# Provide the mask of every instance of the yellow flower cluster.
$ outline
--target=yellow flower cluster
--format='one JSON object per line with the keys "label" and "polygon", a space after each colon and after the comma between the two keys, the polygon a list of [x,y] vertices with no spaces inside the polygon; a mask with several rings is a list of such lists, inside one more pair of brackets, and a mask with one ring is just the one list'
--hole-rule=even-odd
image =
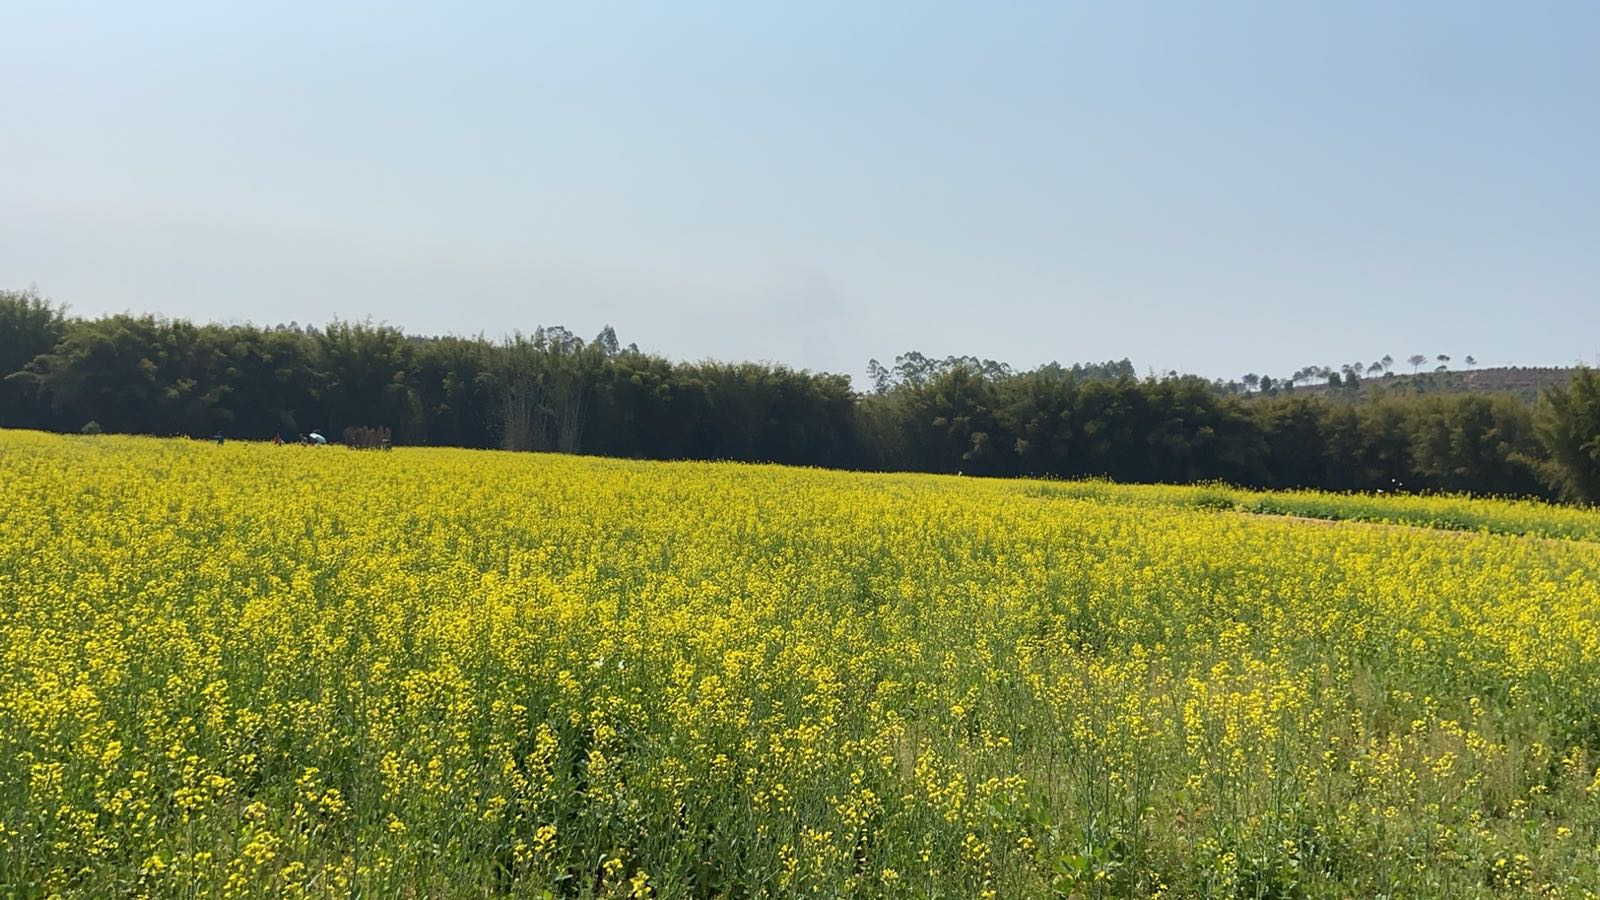
{"label": "yellow flower cluster", "polygon": [[[0,894],[83,896],[951,897],[1596,895],[1600,858],[1600,512],[1483,500],[1250,494],[1221,488],[1124,487],[419,449],[374,455],[315,448],[0,432]],[[1335,525],[1283,515],[1367,519]]]}

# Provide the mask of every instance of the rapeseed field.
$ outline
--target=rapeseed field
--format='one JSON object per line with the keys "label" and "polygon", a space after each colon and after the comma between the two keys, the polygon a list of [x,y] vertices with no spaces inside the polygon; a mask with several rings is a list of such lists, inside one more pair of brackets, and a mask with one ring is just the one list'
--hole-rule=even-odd
{"label": "rapeseed field", "polygon": [[[21,896],[322,897],[1596,897],[1600,878],[1600,512],[1456,498],[1351,498],[1306,495],[842,473],[731,464],[668,464],[454,450],[353,450],[0,432],[0,892]],[[1366,519],[1400,524],[1316,522],[1262,512]]]}

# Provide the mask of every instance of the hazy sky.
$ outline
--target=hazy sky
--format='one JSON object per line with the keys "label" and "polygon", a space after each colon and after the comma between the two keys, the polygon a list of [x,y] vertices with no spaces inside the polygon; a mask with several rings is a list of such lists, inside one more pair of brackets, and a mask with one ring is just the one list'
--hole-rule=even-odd
{"label": "hazy sky", "polygon": [[470,3],[8,2],[0,6],[0,287],[36,286],[80,314],[127,310],[220,321],[313,322],[370,316],[421,333],[500,334],[560,323],[587,337],[609,322],[624,340],[678,358],[754,358],[855,374],[906,349],[987,356],[1022,365],[1129,357],[1139,366],[1225,376],[1421,353],[1475,354],[1481,364],[1596,362],[1600,327],[1600,3],[1566,3],[890,3]]}

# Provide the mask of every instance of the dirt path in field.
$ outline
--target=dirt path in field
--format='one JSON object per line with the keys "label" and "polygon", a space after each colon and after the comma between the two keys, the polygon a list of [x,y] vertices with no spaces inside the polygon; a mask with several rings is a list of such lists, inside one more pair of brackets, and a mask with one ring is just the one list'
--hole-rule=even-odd
{"label": "dirt path in field", "polygon": [[1466,535],[1476,533],[1452,529],[1442,529],[1406,523],[1394,523],[1352,519],[1339,519],[1298,515],[1240,511],[1244,515],[1259,519],[1304,523],[1325,526],[1350,526],[1354,525],[1375,527],[1398,528],[1435,532],[1445,532]]}
{"label": "dirt path in field", "polygon": [[1285,521],[1323,526],[1361,526],[1384,529],[1400,529],[1466,538],[1487,534],[1495,537],[1512,538],[1551,542],[1559,544],[1600,544],[1597,540],[1574,537],[1564,537],[1516,532],[1483,532],[1474,530],[1443,528],[1407,523],[1370,521],[1355,519],[1337,519],[1289,514],[1281,514],[1239,511],[1243,515],[1256,519]]}

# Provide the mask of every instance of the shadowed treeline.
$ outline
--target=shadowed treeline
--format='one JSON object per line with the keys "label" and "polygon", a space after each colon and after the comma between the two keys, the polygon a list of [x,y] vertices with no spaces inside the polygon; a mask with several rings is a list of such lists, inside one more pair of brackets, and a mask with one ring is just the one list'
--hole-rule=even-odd
{"label": "shadowed treeline", "polygon": [[559,327],[504,339],[409,336],[390,326],[341,322],[324,327],[204,325],[152,316],[73,318],[32,291],[0,293],[0,426],[266,438],[318,429],[332,435],[354,426],[388,427],[397,443],[557,451],[643,458],[732,459],[834,467],[1181,482],[1215,479],[1256,487],[1313,487],[1334,490],[1433,490],[1600,500],[1600,378],[1585,370],[1534,404],[1506,394],[1284,393],[1236,395],[1195,376],[1137,379],[1127,360],[1094,365],[1048,365],[1022,372],[988,360],[902,355],[891,368],[872,363],[870,392],[855,393],[848,377],[756,363],[676,362],[620,344],[610,327],[588,342]]}

